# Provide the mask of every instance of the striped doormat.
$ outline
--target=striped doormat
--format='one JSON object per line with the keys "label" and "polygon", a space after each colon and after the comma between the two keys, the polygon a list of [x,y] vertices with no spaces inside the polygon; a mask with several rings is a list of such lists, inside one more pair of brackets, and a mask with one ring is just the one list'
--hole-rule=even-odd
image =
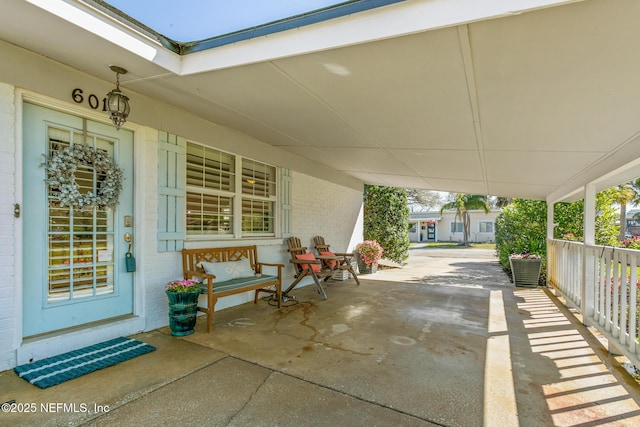
{"label": "striped doormat", "polygon": [[155,350],[155,347],[134,339],[120,337],[114,339],[48,358],[35,362],[18,366],[13,369],[19,376],[32,384],[44,389],[81,376],[116,364]]}

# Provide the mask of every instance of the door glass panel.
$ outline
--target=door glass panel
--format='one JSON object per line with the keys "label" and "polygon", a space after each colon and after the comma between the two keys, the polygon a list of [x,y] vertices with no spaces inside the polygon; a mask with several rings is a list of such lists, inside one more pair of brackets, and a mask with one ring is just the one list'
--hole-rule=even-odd
{"label": "door glass panel", "polygon": [[[60,189],[50,185],[48,189],[48,277],[47,302],[51,303],[81,299],[94,298],[101,295],[114,293],[116,288],[114,277],[114,213],[112,209],[78,208],[60,205]],[[76,131],[50,127],[48,129],[48,148],[50,153],[75,144],[83,143],[106,152],[113,157],[114,142],[89,135],[85,137]],[[75,177],[81,193],[94,192],[105,177],[102,173],[96,173],[92,164],[78,161]]]}

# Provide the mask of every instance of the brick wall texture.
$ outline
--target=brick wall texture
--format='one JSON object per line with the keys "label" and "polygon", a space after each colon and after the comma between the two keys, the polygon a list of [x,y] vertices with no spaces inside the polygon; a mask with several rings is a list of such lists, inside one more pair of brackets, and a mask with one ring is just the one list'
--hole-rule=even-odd
{"label": "brick wall texture", "polygon": [[16,220],[13,215],[15,196],[15,120],[14,87],[0,83],[0,371],[8,369],[15,364],[15,355],[14,342],[16,338],[14,334],[15,324],[14,319],[17,314],[14,309],[17,296],[15,284],[15,244],[14,233]]}
{"label": "brick wall texture", "polygon": [[[144,218],[137,218],[135,233],[137,272],[135,277],[136,299],[136,311],[144,320],[142,329],[149,330],[168,325],[168,309],[164,286],[168,281],[181,277],[181,252],[158,252],[156,223],[158,203],[157,187],[158,179],[158,130],[143,127],[138,132],[136,143],[137,168],[135,176],[137,189],[136,212]],[[21,285],[16,275],[16,263],[22,262],[20,254],[16,253],[15,233],[17,221],[13,215],[14,203],[20,200],[16,187],[16,130],[15,87],[0,83],[0,367],[0,371],[12,368],[22,356],[19,332],[19,320],[22,315]],[[338,252],[352,249],[362,238],[362,191],[356,190],[327,182],[295,171],[292,175],[290,234],[299,237],[308,247],[312,249],[312,237],[320,235]],[[293,272],[283,239],[270,238],[263,241],[254,239],[249,244],[259,244],[259,258],[266,262],[277,262],[285,264],[283,288],[293,281]],[[252,300],[252,295],[247,294],[221,299],[216,306],[217,310]],[[72,337],[47,344],[63,351],[68,351]],[[229,241],[225,246],[244,244],[248,242]],[[34,348],[32,353],[39,354],[40,349]],[[219,247],[222,242],[211,242]],[[196,242],[202,246],[208,242]]]}

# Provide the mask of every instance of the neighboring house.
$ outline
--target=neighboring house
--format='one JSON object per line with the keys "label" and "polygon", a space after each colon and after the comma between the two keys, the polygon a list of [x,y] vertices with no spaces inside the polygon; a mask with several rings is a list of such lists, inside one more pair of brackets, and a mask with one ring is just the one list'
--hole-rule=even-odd
{"label": "neighboring house", "polygon": [[633,209],[626,212],[626,220],[627,224],[626,231],[629,234],[633,236],[640,236],[640,219],[633,218],[636,214],[640,213],[640,209]]}
{"label": "neighboring house", "polygon": [[[463,242],[463,225],[461,219],[456,217],[455,211],[444,211],[441,216],[440,211],[430,211],[428,212],[413,212],[410,216],[410,226],[409,237],[411,242]],[[469,241],[478,243],[483,242],[495,242],[495,219],[500,214],[501,210],[492,210],[488,213],[478,209],[478,211],[469,211],[471,219]]]}

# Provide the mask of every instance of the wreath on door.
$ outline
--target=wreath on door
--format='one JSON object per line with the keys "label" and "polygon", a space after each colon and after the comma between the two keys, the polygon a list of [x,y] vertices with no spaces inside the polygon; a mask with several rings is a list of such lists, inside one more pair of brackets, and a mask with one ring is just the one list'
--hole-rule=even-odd
{"label": "wreath on door", "polygon": [[[44,164],[47,174],[46,181],[50,188],[55,190],[61,206],[68,206],[81,209],[95,208],[100,209],[112,208],[117,206],[122,186],[124,171],[118,167],[106,151],[83,145],[77,144],[57,150],[53,150]],[[82,193],[76,179],[78,167],[93,167],[98,178],[96,192],[90,191]]]}

